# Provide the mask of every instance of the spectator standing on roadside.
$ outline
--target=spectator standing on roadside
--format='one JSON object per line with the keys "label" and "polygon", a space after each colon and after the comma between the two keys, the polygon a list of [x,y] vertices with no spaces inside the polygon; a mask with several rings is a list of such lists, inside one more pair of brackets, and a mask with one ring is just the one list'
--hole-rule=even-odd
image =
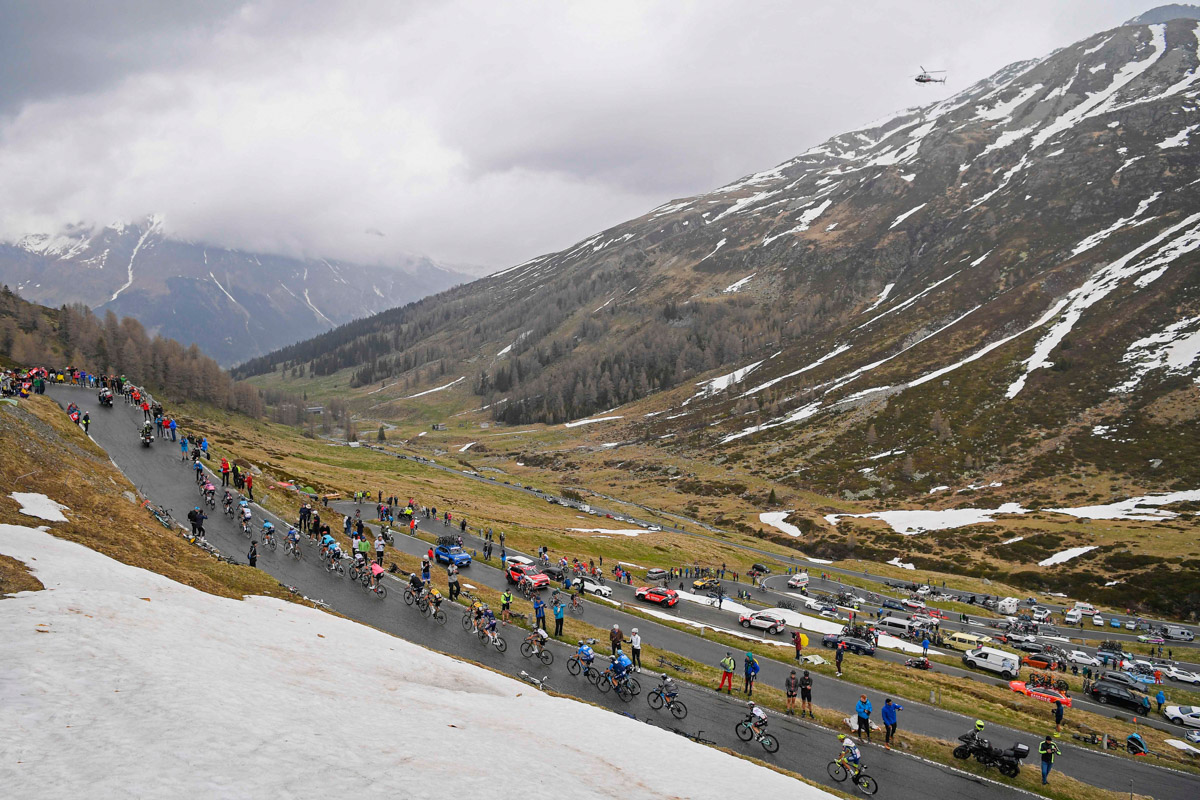
{"label": "spectator standing on roadside", "polygon": [[169,423],[169,427],[172,443],[176,441],[177,428],[177,424],[176,419],[172,418]]}
{"label": "spectator standing on roadside", "polygon": [[642,640],[637,628],[633,628],[630,641],[631,645],[631,649],[632,661],[634,668],[637,672],[641,672],[641,662],[640,658],[641,654]]}
{"label": "spectator standing on roadside", "polygon": [[930,639],[926,636],[921,643],[922,649],[922,653],[923,657],[927,657],[930,644]]}
{"label": "spectator standing on roadside", "polygon": [[623,635],[618,624],[614,624],[609,631],[611,651],[614,656],[623,640]]}
{"label": "spectator standing on roadside", "polygon": [[785,713],[789,715],[795,715],[795,707],[796,697],[798,693],[799,683],[795,670],[791,670],[789,677],[785,681],[785,690],[787,706]]}
{"label": "spectator standing on roadside", "polygon": [[546,630],[546,604],[541,600],[540,596],[534,598],[533,608],[535,613],[536,623],[536,627]]}
{"label": "spectator standing on roadside", "polygon": [[745,654],[743,667],[744,669],[744,693],[748,696],[752,696],[754,683],[760,670],[760,666],[755,657],[749,650]]}
{"label": "spectator standing on roadside", "polygon": [[835,651],[835,663],[836,675],[840,678],[842,675],[842,666],[845,648],[845,643],[839,642]]}
{"label": "spectator standing on roadside", "polygon": [[717,690],[718,692],[728,684],[727,694],[731,694],[732,688],[732,680],[736,663],[732,656],[731,652],[727,652],[726,656],[720,662],[723,672],[721,680]]}
{"label": "spectator standing on roadside", "polygon": [[[555,620],[555,624],[554,637],[563,636],[564,614],[565,606],[561,599],[557,599],[554,603],[552,608]],[[634,651],[634,661],[637,662],[637,648]]]}
{"label": "spectator standing on roadside", "polygon": [[812,709],[812,679],[808,670],[805,670],[799,681],[801,701],[801,716],[803,717],[806,711],[811,719],[815,719]]}
{"label": "spectator standing on roadside", "polygon": [[857,725],[857,731],[859,736],[865,738],[866,741],[870,742],[870,715],[872,711],[872,705],[865,694],[860,696],[860,700],[856,703]]}
{"label": "spectator standing on roadside", "polygon": [[257,560],[257,553],[256,542],[252,541],[247,555],[248,559],[249,565],[256,568]]}
{"label": "spectator standing on roadside", "polygon": [[1041,757],[1041,764],[1042,784],[1047,786],[1048,782],[1047,778],[1052,768],[1055,755],[1060,752],[1058,746],[1052,739],[1052,735],[1047,735],[1044,741],[1039,744],[1038,751]]}
{"label": "spectator standing on roadside", "polygon": [[1160,688],[1156,695],[1157,711],[1161,712],[1166,701],[1165,692]]}
{"label": "spectator standing on roadside", "polygon": [[[376,563],[380,566],[382,566],[386,544],[382,534],[382,532],[378,533],[374,542],[374,546],[376,554]],[[453,600],[455,596],[452,591],[450,599]],[[457,568],[454,568],[454,574],[457,574]]]}
{"label": "spectator standing on roadside", "polygon": [[884,705],[881,710],[881,719],[885,728],[885,748],[890,750],[892,740],[895,735],[897,726],[897,711],[903,710],[903,706],[893,703],[891,699],[887,698]]}
{"label": "spectator standing on roadside", "polygon": [[185,436],[181,441],[180,445],[181,451],[181,461],[188,461],[188,441]]}
{"label": "spectator standing on roadside", "polygon": [[802,657],[802,635],[799,630],[798,630],[793,633],[792,638],[795,649],[795,657],[798,663],[800,662]]}
{"label": "spectator standing on roadside", "polygon": [[245,487],[249,500],[254,501],[253,492],[253,475],[251,472],[247,472],[245,476]]}
{"label": "spectator standing on roadside", "polygon": [[1061,701],[1056,699],[1055,702],[1054,715],[1056,730],[1056,735],[1061,732],[1061,727],[1064,715],[1064,707]]}
{"label": "spectator standing on roadside", "polygon": [[453,602],[461,593],[461,588],[459,582],[459,571],[456,565],[452,563],[447,566],[449,599]]}

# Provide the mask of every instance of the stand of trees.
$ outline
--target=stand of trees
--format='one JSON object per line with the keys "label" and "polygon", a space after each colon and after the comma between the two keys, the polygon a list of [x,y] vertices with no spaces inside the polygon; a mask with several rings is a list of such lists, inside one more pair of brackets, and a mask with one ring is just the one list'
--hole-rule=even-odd
{"label": "stand of trees", "polygon": [[185,347],[177,341],[157,336],[151,337],[137,320],[129,317],[119,319],[110,309],[100,320],[84,305],[72,305],[53,310],[22,300],[6,286],[0,289],[0,355],[18,364],[63,367],[72,366],[97,374],[122,374],[134,381],[177,400],[195,400],[258,417],[264,414],[264,400],[258,389],[246,383],[236,382],[212,359],[202,353],[196,345]]}

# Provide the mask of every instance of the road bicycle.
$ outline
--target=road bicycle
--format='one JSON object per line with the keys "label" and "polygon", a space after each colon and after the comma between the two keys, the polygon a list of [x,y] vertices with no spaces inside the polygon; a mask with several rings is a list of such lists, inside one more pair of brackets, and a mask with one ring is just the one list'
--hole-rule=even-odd
{"label": "road bicycle", "polygon": [[143,505],[154,518],[164,527],[168,529],[173,529],[175,524],[171,514],[171,510],[154,504],[149,501],[145,501]]}
{"label": "road bicycle", "polygon": [[552,688],[548,683],[548,676],[544,676],[540,679],[536,678],[523,670],[520,673],[520,677],[524,680],[530,683],[542,691],[548,690]]}
{"label": "road bicycle", "polygon": [[553,653],[549,651],[537,641],[538,635],[534,634],[522,641],[519,649],[522,656],[527,658],[531,658],[535,656],[547,667],[553,663],[554,658]]}
{"label": "road bicycle", "polygon": [[682,702],[675,698],[666,694],[662,685],[659,685],[647,695],[647,700],[650,707],[654,709],[660,709],[665,705],[676,719],[682,719],[686,717],[687,713],[687,708]]}
{"label": "road bicycle", "polygon": [[355,559],[348,568],[348,576],[351,580],[356,581],[361,579],[365,576],[369,576],[370,572],[369,565],[365,564],[361,564]]}
{"label": "road bicycle", "polygon": [[377,596],[381,599],[385,599],[387,595],[387,590],[383,582],[381,575],[379,580],[372,582],[372,576],[368,570],[362,574],[360,581],[361,586],[367,591]]}
{"label": "road bicycle", "polygon": [[678,672],[685,674],[691,671],[687,666],[673,662],[661,655],[658,658],[658,667],[669,667]]}
{"label": "road bicycle", "polygon": [[716,742],[703,737],[703,730],[698,730],[696,734],[690,734],[682,730],[674,728],[670,728],[675,733],[698,743],[708,745],[716,745]]}
{"label": "road bicycle", "polygon": [[277,538],[274,534],[273,529],[264,527],[260,532],[261,541],[264,546],[269,546],[272,551],[277,550]]}
{"label": "road bicycle", "polygon": [[432,618],[440,625],[445,625],[447,619],[446,615],[441,609],[439,604],[426,603],[424,608],[421,609],[423,614]]}
{"label": "road bicycle", "polygon": [[500,652],[505,652],[507,648],[505,640],[497,633],[490,633],[484,626],[478,630],[477,635],[481,642],[492,645]]}
{"label": "road bicycle", "polygon": [[829,762],[828,771],[831,778],[838,782],[844,782],[848,776],[852,781],[864,794],[873,795],[877,792],[878,786],[874,778],[866,774],[866,766],[858,765],[857,770],[847,765],[842,758]]}
{"label": "road bicycle", "polygon": [[340,560],[336,561],[332,561],[326,565],[327,572],[331,574],[335,574],[339,577],[345,576],[345,569]]}
{"label": "road bicycle", "polygon": [[618,679],[611,670],[606,670],[600,673],[595,683],[597,689],[602,693],[607,693],[611,688],[624,702],[630,702],[636,693],[632,684],[632,679],[628,676]]}
{"label": "road bicycle", "polygon": [[750,741],[752,738],[759,742],[766,751],[770,753],[778,752],[779,746],[777,739],[771,734],[764,731],[756,734],[752,726],[752,716],[748,715],[743,721],[738,723],[735,727],[735,731],[739,739],[746,742]]}
{"label": "road bicycle", "polygon": [[285,540],[285,554],[291,556],[298,561],[302,559],[302,548],[299,546],[299,542],[294,542],[290,539]]}

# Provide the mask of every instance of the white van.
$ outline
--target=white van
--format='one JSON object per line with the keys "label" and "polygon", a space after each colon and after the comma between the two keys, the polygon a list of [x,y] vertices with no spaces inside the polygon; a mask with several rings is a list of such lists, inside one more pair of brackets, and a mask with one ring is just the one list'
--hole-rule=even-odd
{"label": "white van", "polygon": [[1064,616],[1064,622],[1068,625],[1078,625],[1082,617],[1083,612],[1077,607],[1066,612]]}
{"label": "white van", "polygon": [[1013,680],[1019,673],[1020,659],[1013,654],[990,647],[979,647],[963,653],[962,660],[965,665],[995,672],[1008,680]]}
{"label": "white van", "polygon": [[914,626],[907,620],[894,617],[886,617],[876,622],[876,628],[883,632],[897,636],[903,637],[908,635]]}
{"label": "white van", "polygon": [[1007,597],[997,603],[997,612],[1003,615],[1014,615],[1018,612],[1019,606],[1019,599],[1014,597]]}
{"label": "white van", "polygon": [[1189,629],[1181,626],[1173,625],[1166,625],[1163,629],[1163,637],[1170,640],[1189,641],[1194,641],[1194,633]]}
{"label": "white van", "polygon": [[1091,603],[1079,602],[1077,601],[1074,606],[1074,610],[1078,610],[1084,616],[1094,616],[1097,612],[1096,608]]}

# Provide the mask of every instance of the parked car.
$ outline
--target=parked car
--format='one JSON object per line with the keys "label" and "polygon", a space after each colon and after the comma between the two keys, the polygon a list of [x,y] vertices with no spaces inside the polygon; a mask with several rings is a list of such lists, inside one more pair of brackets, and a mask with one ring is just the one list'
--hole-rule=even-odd
{"label": "parked car", "polygon": [[1145,692],[1145,686],[1134,677],[1126,673],[1118,672],[1106,672],[1101,676],[1100,681],[1123,686],[1137,692]]}
{"label": "parked car", "polygon": [[1165,639],[1161,636],[1153,634],[1145,634],[1137,636],[1138,642],[1158,645],[1165,644]]}
{"label": "parked car", "polygon": [[1043,649],[1043,645],[1031,637],[1024,639],[1016,640],[1010,639],[1010,644],[1017,649],[1032,653],[1041,653]]}
{"label": "parked car", "polygon": [[745,628],[754,628],[767,631],[772,634],[778,634],[786,629],[786,623],[782,617],[769,611],[760,611],[745,615],[739,615],[739,623]]}
{"label": "parked car", "polygon": [[1101,663],[1099,659],[1083,651],[1077,650],[1069,652],[1067,657],[1069,661],[1080,666],[1100,666]]}
{"label": "parked car", "polygon": [[770,574],[771,570],[765,565],[760,563],[756,563],[752,565],[751,573],[764,574]]}
{"label": "parked car", "polygon": [[836,648],[840,643],[844,643],[849,652],[859,655],[864,655],[873,656],[875,652],[875,646],[871,643],[865,640],[853,637],[836,634],[826,634],[822,640],[822,646],[829,648]]}
{"label": "parked car", "polygon": [[1092,685],[1089,692],[1093,700],[1104,705],[1116,705],[1142,713],[1148,712],[1150,708],[1149,698],[1142,694],[1132,691],[1129,687],[1106,681],[1101,681]]}
{"label": "parked car", "polygon": [[646,602],[659,604],[665,607],[674,607],[679,601],[679,597],[676,591],[659,587],[648,587],[644,586],[638,588],[635,592],[635,597]]}
{"label": "parked car", "polygon": [[1059,662],[1055,656],[1045,653],[1032,653],[1028,656],[1024,657],[1021,661],[1022,665],[1041,670],[1052,670],[1058,668]]}
{"label": "parked car", "polygon": [[1184,670],[1175,665],[1168,665],[1163,670],[1163,674],[1167,677],[1179,681],[1192,684],[1200,684],[1200,674]]}
{"label": "parked car", "polygon": [[898,601],[891,599],[884,599],[881,604],[882,607],[886,609],[898,610],[902,611],[905,610],[903,605],[901,605]]}
{"label": "parked car", "polygon": [[1194,728],[1200,728],[1200,707],[1170,705],[1163,708],[1163,713],[1166,718],[1173,723],[1187,727]]}
{"label": "parked car", "polygon": [[715,591],[721,588],[721,584],[719,580],[715,578],[705,578],[693,581],[692,586],[695,591]]}
{"label": "parked car", "polygon": [[549,586],[549,578],[535,567],[531,565],[517,564],[513,564],[508,567],[506,574],[507,582],[511,584],[518,584],[524,579],[528,579],[535,590],[540,590]]}
{"label": "parked car", "polygon": [[470,554],[465,552],[462,548],[456,545],[452,546],[439,545],[434,550],[434,560],[438,563],[453,563],[459,567],[471,566],[472,558]]}
{"label": "parked car", "polygon": [[592,578],[584,576],[573,580],[572,587],[573,590],[577,584],[575,583],[580,581],[583,585],[584,592],[607,598],[612,595],[612,588],[606,585],[601,584]]}
{"label": "parked car", "polygon": [[1048,702],[1060,702],[1066,707],[1070,707],[1072,703],[1071,698],[1066,694],[1052,688],[1042,687],[1030,687],[1025,682],[1013,680],[1008,684],[1013,691],[1023,694],[1028,697],[1041,700]]}
{"label": "parked car", "polygon": [[1095,614],[1092,618],[1092,624],[1097,627],[1104,627],[1105,623],[1105,620],[1103,616],[1099,614]]}
{"label": "parked car", "polygon": [[659,581],[668,579],[669,574],[666,570],[659,568],[652,568],[647,571],[646,578],[650,581]]}

